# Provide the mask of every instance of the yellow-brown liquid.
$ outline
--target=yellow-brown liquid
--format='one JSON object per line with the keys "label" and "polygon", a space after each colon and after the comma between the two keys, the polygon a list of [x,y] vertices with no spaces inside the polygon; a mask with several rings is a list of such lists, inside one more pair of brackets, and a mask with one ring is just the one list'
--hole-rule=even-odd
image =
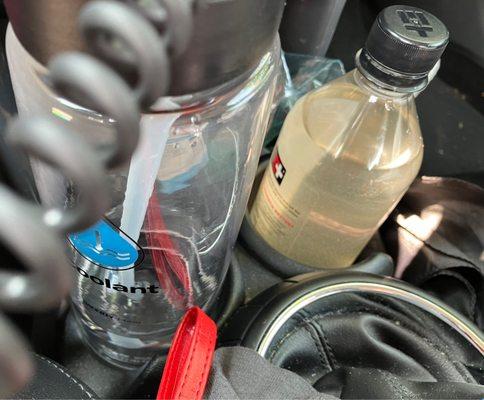
{"label": "yellow-brown liquid", "polygon": [[296,104],[287,117],[271,159],[271,164],[278,153],[286,173],[279,185],[271,165],[267,169],[249,213],[250,222],[267,243],[282,254],[303,264],[323,268],[341,268],[350,266],[363,248],[403,195],[417,174],[422,161],[423,147],[414,101],[412,95],[388,96],[370,91],[366,80],[356,70],[320,89],[305,96]]}

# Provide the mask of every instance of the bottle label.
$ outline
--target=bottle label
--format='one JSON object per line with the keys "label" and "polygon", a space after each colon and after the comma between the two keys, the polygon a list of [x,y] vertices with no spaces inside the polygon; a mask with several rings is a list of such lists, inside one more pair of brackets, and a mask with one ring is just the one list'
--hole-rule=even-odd
{"label": "bottle label", "polygon": [[141,263],[144,258],[144,253],[141,247],[127,235],[109,221],[101,220],[98,223],[84,231],[69,235],[68,239],[72,245],[82,257],[94,264],[103,268],[117,270],[124,270],[133,268]]}
{"label": "bottle label", "polygon": [[279,154],[278,150],[276,150],[275,156],[272,162],[272,171],[276,180],[279,185],[281,185],[283,180],[286,173],[286,170],[282,161]]}
{"label": "bottle label", "polygon": [[[271,168],[267,169],[264,177],[261,183],[258,197],[261,196],[251,210],[251,217],[252,221],[256,221],[257,230],[265,236],[266,233],[271,232],[280,238],[284,237],[293,229],[300,214],[299,210],[286,200],[285,196],[283,195],[286,184],[286,175],[291,173],[287,170],[277,147],[273,153],[273,157],[271,161]],[[287,175],[287,180],[291,177]]]}

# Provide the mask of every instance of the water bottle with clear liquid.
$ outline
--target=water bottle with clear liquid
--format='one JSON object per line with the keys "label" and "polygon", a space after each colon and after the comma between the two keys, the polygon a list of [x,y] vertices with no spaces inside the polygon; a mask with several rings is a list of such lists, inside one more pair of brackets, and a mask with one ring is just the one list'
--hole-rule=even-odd
{"label": "water bottle with clear liquid", "polygon": [[[131,366],[144,363],[168,344],[180,318],[190,306],[197,305],[207,310],[213,307],[223,283],[254,178],[280,72],[280,46],[276,31],[283,7],[281,0],[265,0],[271,15],[258,13],[245,1],[231,2],[230,8],[218,3],[199,9],[194,21],[207,27],[198,30],[192,48],[179,60],[180,66],[172,71],[174,94],[160,99],[141,118],[141,135],[138,147],[128,166],[109,175],[112,206],[103,219],[85,231],[72,234],[67,238],[75,282],[72,298],[74,314],[86,343],[101,356],[118,365]],[[33,55],[43,57],[33,47],[28,50],[17,34],[28,35],[30,30],[22,31],[22,18],[16,26],[14,14],[12,22],[16,30],[9,27],[6,40],[7,52],[15,95],[20,115],[49,113],[80,134],[97,149],[109,145],[116,120],[80,106],[57,94],[49,84],[48,70]],[[70,207],[79,195],[67,179],[47,165],[33,160],[32,167],[41,199],[44,204]],[[231,19],[234,33],[224,39],[228,43],[251,35],[259,46],[250,48],[241,43],[236,51],[227,52],[216,46],[210,37],[219,35],[223,22],[206,26],[205,19],[221,19],[227,13],[246,15],[241,9],[254,12],[253,19],[262,18],[265,22],[249,32],[241,29],[242,19]],[[200,69],[194,76],[194,66]],[[39,30],[39,35],[50,33]]]}

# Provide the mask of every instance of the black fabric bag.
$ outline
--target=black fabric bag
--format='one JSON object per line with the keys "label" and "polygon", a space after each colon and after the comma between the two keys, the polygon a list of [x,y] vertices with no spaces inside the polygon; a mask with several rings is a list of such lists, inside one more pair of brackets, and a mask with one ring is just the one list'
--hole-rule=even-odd
{"label": "black fabric bag", "polygon": [[396,276],[433,294],[447,303],[473,321],[483,330],[484,326],[484,190],[480,187],[458,179],[434,177],[423,177],[414,182],[383,229],[383,238],[387,249],[396,261]]}

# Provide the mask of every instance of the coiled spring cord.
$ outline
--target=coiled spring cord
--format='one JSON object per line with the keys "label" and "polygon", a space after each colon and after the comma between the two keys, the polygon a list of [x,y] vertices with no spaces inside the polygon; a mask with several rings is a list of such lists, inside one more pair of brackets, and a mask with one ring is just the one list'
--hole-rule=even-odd
{"label": "coiled spring cord", "polygon": [[[87,3],[79,14],[79,29],[92,54],[69,52],[56,57],[48,64],[50,84],[57,93],[73,102],[111,118],[115,121],[115,139],[109,150],[102,152],[94,149],[76,133],[68,131],[51,116],[18,119],[9,126],[7,137],[9,144],[25,152],[29,157],[38,159],[61,171],[72,183],[81,195],[78,202],[70,209],[52,208],[48,209],[23,199],[9,188],[0,184],[0,240],[25,266],[28,271],[24,273],[7,269],[0,270],[0,309],[10,312],[36,312],[55,307],[69,293],[71,280],[70,269],[65,253],[65,234],[82,230],[98,221],[110,207],[110,200],[106,173],[127,164],[138,143],[140,112],[148,107],[168,90],[170,80],[169,55],[182,53],[188,43],[191,34],[193,1],[187,0],[156,0],[145,2],[138,0],[100,0]],[[0,397],[9,396],[24,385],[32,373],[32,366],[26,342],[5,316],[0,314]],[[136,83],[130,86],[117,71],[136,71]]]}

